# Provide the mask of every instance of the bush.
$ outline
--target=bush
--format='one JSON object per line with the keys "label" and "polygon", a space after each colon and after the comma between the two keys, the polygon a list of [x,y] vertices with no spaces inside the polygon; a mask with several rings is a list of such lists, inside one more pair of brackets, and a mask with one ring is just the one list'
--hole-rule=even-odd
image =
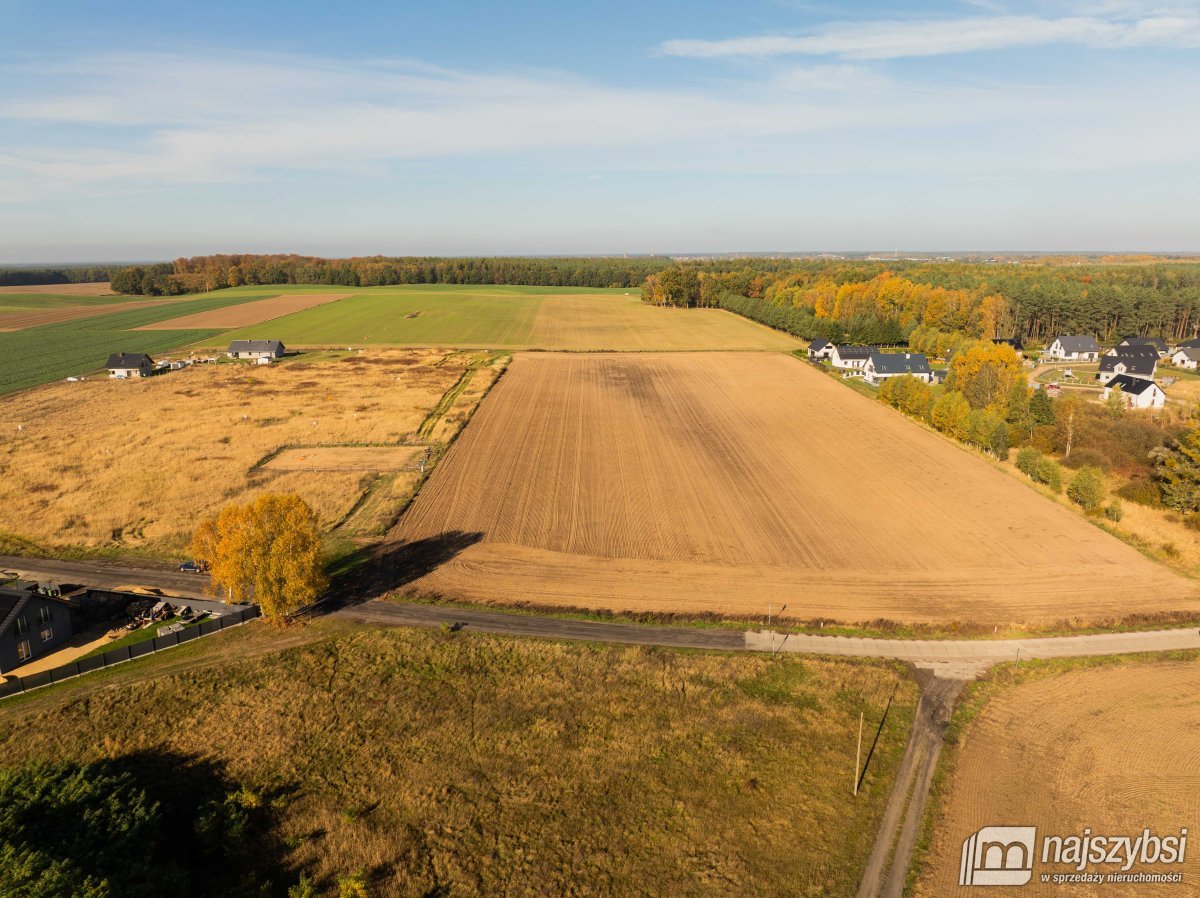
{"label": "bush", "polygon": [[1018,470],[1030,477],[1032,479],[1036,479],[1036,474],[1037,468],[1044,458],[1041,452],[1032,447],[1027,447],[1019,450],[1016,457],[1015,464]]}
{"label": "bush", "polygon": [[1048,486],[1056,493],[1062,492],[1063,484],[1061,467],[1053,460],[1043,457],[1038,461],[1033,478],[1037,482]]}
{"label": "bush", "polygon": [[1105,455],[1093,449],[1081,448],[1075,448],[1070,455],[1063,458],[1062,462],[1066,467],[1077,470],[1086,467],[1092,467],[1107,471],[1111,468],[1110,459]]}
{"label": "bush", "polygon": [[1068,486],[1067,495],[1074,502],[1079,505],[1089,514],[1098,513],[1103,503],[1105,491],[1102,472],[1098,468],[1092,467],[1083,467],[1078,470]]}
{"label": "bush", "polygon": [[1119,500],[1114,498],[1104,510],[1105,517],[1114,522],[1120,522],[1123,517],[1123,507]]}
{"label": "bush", "polygon": [[1116,495],[1125,500],[1146,506],[1158,508],[1162,506],[1162,499],[1160,489],[1157,483],[1143,475],[1136,475],[1116,490]]}

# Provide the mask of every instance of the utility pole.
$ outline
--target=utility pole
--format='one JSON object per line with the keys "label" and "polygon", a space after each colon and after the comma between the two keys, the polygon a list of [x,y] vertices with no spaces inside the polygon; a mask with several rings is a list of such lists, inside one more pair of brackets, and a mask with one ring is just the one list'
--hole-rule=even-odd
{"label": "utility pole", "polygon": [[861,749],[863,728],[864,716],[864,712],[860,711],[860,724],[859,728],[853,784],[853,794],[857,797],[859,780],[859,770],[861,762]]}

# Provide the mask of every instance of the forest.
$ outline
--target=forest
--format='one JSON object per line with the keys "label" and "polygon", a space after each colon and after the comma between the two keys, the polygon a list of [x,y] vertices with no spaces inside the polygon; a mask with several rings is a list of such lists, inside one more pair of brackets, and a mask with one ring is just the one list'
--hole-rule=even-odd
{"label": "forest", "polygon": [[741,259],[678,264],[656,272],[643,283],[643,300],[656,305],[718,306],[808,339],[821,337],[837,341],[905,343],[918,328],[924,340],[941,334],[979,338],[1018,338],[1033,342],[1047,342],[1060,334],[1090,334],[1107,343],[1129,336],[1162,336],[1172,341],[1190,338],[1200,333],[1200,262],[1126,264],[1029,262],[1019,263],[869,261]]}
{"label": "forest", "polygon": [[0,286],[21,286],[101,282],[109,280],[116,267],[103,265],[72,265],[67,266],[17,267],[0,267]]}
{"label": "forest", "polygon": [[112,285],[115,292],[136,295],[173,295],[203,292],[242,285],[273,284],[303,284],[366,287],[411,284],[518,285],[580,287],[639,287],[649,275],[669,265],[671,260],[659,257],[488,257],[454,258],[377,256],[333,259],[293,255],[216,255],[177,259],[172,263],[125,267],[113,272]]}

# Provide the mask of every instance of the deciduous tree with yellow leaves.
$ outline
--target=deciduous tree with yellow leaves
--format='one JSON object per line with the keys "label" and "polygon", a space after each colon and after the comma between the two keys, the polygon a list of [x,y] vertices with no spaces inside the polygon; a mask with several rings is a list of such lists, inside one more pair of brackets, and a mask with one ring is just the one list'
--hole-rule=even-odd
{"label": "deciduous tree with yellow leaves", "polygon": [[303,499],[296,495],[262,494],[249,504],[225,506],[216,516],[203,520],[193,535],[193,556],[208,563],[213,592],[239,602],[257,602],[266,618],[278,618],[314,602],[329,584],[323,570],[320,532],[316,515]]}

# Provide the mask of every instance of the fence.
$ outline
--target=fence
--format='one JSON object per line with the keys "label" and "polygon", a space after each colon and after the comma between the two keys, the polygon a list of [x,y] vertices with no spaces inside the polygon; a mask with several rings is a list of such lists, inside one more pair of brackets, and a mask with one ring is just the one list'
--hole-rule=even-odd
{"label": "fence", "polygon": [[138,643],[130,644],[98,655],[82,658],[55,668],[25,677],[18,677],[0,683],[0,699],[25,692],[151,654],[243,623],[260,616],[259,606],[249,606],[221,615],[175,632]]}

